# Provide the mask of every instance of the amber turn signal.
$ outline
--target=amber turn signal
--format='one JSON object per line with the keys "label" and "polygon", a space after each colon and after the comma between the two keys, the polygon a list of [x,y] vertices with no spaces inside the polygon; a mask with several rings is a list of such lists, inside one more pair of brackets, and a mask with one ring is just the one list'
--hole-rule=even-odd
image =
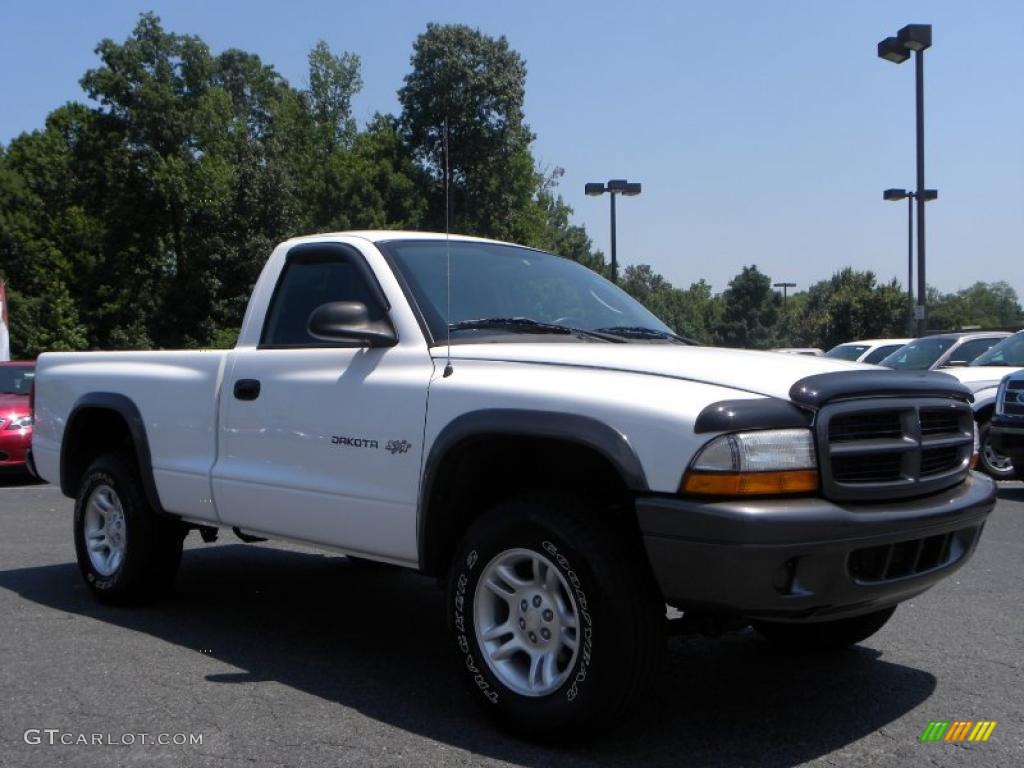
{"label": "amber turn signal", "polygon": [[728,496],[772,495],[804,493],[817,491],[819,486],[817,470],[791,470],[787,471],[740,473],[723,473],[687,472],[680,491],[689,494]]}

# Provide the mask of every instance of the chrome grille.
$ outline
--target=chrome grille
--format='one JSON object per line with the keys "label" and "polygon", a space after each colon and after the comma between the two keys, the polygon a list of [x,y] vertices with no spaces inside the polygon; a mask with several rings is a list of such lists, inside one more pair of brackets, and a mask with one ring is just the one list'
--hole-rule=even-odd
{"label": "chrome grille", "polygon": [[816,424],[823,493],[829,498],[853,501],[873,501],[908,497],[937,491],[960,482],[968,473],[974,438],[972,413],[968,404],[946,399],[923,398],[919,399],[879,399],[847,401],[826,406],[819,412]]}
{"label": "chrome grille", "polygon": [[899,438],[902,434],[902,426],[898,412],[891,412],[841,415],[831,421],[829,427],[829,442],[842,442],[856,440],[886,438]]}
{"label": "chrome grille", "polygon": [[844,483],[887,482],[899,480],[901,476],[903,463],[901,454],[896,453],[890,454],[840,455],[834,457],[832,463],[832,472],[834,480]]}
{"label": "chrome grille", "polygon": [[1007,382],[1006,388],[1003,394],[1004,399],[1003,404],[1003,413],[1012,416],[1024,416],[1024,379],[1012,379]]}
{"label": "chrome grille", "polygon": [[959,430],[959,415],[956,411],[936,410],[925,410],[921,412],[921,431],[923,435],[928,435],[955,432]]}

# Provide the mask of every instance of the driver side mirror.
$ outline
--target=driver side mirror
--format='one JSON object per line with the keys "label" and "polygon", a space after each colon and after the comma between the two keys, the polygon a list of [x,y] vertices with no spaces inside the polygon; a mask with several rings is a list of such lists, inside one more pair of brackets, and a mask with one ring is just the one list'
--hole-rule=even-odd
{"label": "driver side mirror", "polygon": [[365,303],[353,301],[339,301],[324,304],[318,307],[311,313],[307,325],[308,333],[315,338],[326,341],[363,343],[370,347],[390,347],[396,345],[398,341],[396,333],[387,319],[373,321],[369,320],[369,311]]}

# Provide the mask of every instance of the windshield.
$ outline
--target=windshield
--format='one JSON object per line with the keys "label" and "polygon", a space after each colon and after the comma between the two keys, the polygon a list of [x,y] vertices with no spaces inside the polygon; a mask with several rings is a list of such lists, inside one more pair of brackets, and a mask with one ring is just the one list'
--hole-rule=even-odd
{"label": "windshield", "polygon": [[30,393],[31,382],[35,375],[34,367],[26,366],[0,366],[0,394],[15,394],[26,395]]}
{"label": "windshield", "polygon": [[932,367],[939,359],[955,342],[955,338],[945,337],[931,337],[917,340],[909,343],[881,361],[880,365],[895,369],[908,370],[926,370]]}
{"label": "windshield", "polygon": [[[643,341],[663,340],[672,330],[628,294],[594,272],[573,261],[529,248],[491,243],[453,241],[449,243],[451,258],[451,303],[450,322],[453,343],[489,337],[547,333],[552,339],[578,338],[574,336],[551,335],[550,325],[615,334],[616,340]],[[446,338],[446,243],[442,240],[423,241],[395,241],[379,244],[408,286],[436,343]]]}
{"label": "windshield", "polygon": [[868,350],[869,345],[845,344],[841,344],[829,350],[825,356],[831,358],[852,361],[858,360],[863,353]]}
{"label": "windshield", "polygon": [[970,365],[977,366],[993,366],[1024,367],[1024,331],[1004,339],[974,360]]}

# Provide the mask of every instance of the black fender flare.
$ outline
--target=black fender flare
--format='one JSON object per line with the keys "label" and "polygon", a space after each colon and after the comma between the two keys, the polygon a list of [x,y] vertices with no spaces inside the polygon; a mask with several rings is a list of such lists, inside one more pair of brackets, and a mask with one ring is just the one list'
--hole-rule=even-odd
{"label": "black fender flare", "polygon": [[106,392],[92,392],[81,396],[72,407],[67,420],[61,442],[60,473],[60,486],[63,494],[74,499],[79,491],[73,485],[70,468],[71,457],[69,449],[69,437],[74,435],[76,420],[86,411],[104,410],[113,412],[121,416],[128,428],[133,444],[142,488],[148,502],[158,514],[167,514],[161,504],[154,480],[151,455],[144,423],[140,412],[133,400],[123,394]]}
{"label": "black fender flare", "polygon": [[417,544],[420,569],[430,572],[432,516],[430,504],[441,467],[450,451],[466,441],[496,437],[532,437],[560,440],[591,448],[604,457],[618,472],[627,487],[636,494],[648,491],[649,487],[642,463],[625,435],[595,418],[576,414],[523,409],[484,409],[465,413],[455,418],[442,429],[434,441],[424,464],[419,495],[417,521]]}

